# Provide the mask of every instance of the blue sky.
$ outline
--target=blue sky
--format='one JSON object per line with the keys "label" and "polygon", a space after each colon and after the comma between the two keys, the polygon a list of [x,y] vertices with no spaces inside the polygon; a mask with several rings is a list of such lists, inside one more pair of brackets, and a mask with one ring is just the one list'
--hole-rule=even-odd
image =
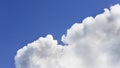
{"label": "blue sky", "polygon": [[66,33],[66,30],[71,27],[71,25],[75,23],[76,22],[80,22],[85,18],[88,16],[93,16],[93,17],[97,14],[102,13],[104,8],[108,8],[113,5],[117,3],[120,3],[120,0],[81,0],[18,0],[0,0],[0,68],[15,68],[14,61],[14,56],[16,55],[16,51],[28,43],[29,43],[37,39],[41,36],[46,36],[47,34],[51,34],[53,35],[55,39],[59,40],[59,43],[61,43],[60,40],[61,40],[61,36]]}

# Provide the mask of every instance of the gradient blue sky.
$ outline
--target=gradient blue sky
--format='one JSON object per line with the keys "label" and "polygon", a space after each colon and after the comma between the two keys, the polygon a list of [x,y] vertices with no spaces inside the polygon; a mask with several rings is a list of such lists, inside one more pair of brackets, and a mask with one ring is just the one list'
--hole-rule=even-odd
{"label": "gradient blue sky", "polygon": [[66,30],[76,22],[81,22],[85,17],[90,16],[94,16],[100,13],[102,13],[104,8],[108,8],[112,5],[117,4],[115,3],[120,3],[120,0],[0,0],[0,68],[15,68],[14,59],[15,54],[16,56],[16,51],[28,43],[29,43],[37,39],[41,36],[46,36],[47,34],[51,34],[53,35],[55,39],[59,40],[59,43],[61,43],[60,40],[61,40],[61,36],[66,33]]}

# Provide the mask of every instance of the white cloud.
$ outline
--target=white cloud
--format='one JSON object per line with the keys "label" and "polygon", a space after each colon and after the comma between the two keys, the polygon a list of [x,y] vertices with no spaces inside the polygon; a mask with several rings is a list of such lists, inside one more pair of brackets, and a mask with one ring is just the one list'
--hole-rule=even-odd
{"label": "white cloud", "polygon": [[45,37],[40,37],[39,39],[25,46],[17,51],[17,55],[15,56],[15,60],[16,68],[120,68],[120,41],[119,43],[120,37],[120,5],[118,4],[113,6],[109,9],[103,9],[105,10],[104,13],[100,14],[98,14],[95,18],[91,17],[88,17],[84,19],[82,23],[75,23],[71,28],[67,30],[67,34],[65,34],[62,36],[62,40],[67,46],[58,45],[57,40],[54,40],[52,36],[53,35],[48,35],[44,38]]}

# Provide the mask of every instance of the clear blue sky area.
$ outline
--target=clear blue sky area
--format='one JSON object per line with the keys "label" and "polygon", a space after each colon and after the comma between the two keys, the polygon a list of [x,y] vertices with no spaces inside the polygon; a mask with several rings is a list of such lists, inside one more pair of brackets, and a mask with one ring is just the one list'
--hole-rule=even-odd
{"label": "clear blue sky area", "polygon": [[102,13],[104,8],[107,8],[115,4],[120,3],[120,0],[0,0],[0,68],[15,68],[14,59],[15,54],[16,56],[16,51],[28,43],[29,43],[37,39],[41,36],[47,36],[45,35],[50,34],[54,35],[54,38],[60,41],[58,42],[61,43],[60,40],[61,40],[61,36],[66,33],[66,30],[76,22],[80,22],[85,18],[88,16],[93,16],[93,17],[97,14]]}

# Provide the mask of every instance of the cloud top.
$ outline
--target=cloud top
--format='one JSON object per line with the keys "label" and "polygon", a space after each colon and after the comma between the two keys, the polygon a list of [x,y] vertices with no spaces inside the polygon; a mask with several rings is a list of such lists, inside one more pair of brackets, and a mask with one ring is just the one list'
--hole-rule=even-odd
{"label": "cloud top", "polygon": [[92,16],[90,17],[85,18],[82,22],[83,23],[77,23],[73,24],[71,28],[67,30],[67,33],[62,36],[62,40],[65,45],[59,45],[57,42],[57,40],[54,40],[53,36],[51,35],[50,34],[45,37],[41,37],[37,40],[31,43],[30,43],[17,51],[17,53],[15,57],[15,60],[16,68],[119,68],[120,66],[120,41],[119,43],[120,37],[120,5],[118,4],[115,5],[110,7],[110,9],[105,8],[103,13],[99,14],[94,18]]}

